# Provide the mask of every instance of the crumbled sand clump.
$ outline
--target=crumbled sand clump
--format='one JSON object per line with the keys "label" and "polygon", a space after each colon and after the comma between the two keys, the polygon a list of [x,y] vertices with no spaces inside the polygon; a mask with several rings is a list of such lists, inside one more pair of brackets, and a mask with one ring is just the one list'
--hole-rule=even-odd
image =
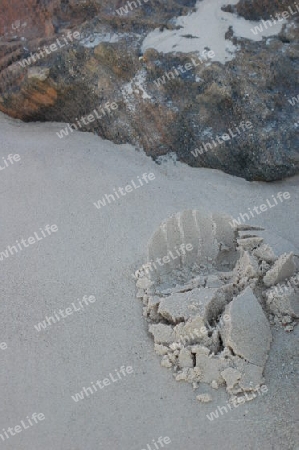
{"label": "crumbled sand clump", "polygon": [[[208,383],[214,390],[224,385],[231,396],[255,390],[264,383],[263,373],[270,349],[272,337],[270,325],[279,324],[285,327],[286,331],[291,331],[299,317],[299,290],[291,285],[282,293],[274,286],[293,277],[297,270],[293,252],[277,257],[272,249],[257,233],[262,228],[244,225],[232,227],[232,218],[219,214],[204,215],[196,210],[188,210],[177,214],[161,224],[149,243],[148,260],[135,274],[137,287],[137,297],[143,301],[144,307],[143,314],[149,323],[149,331],[154,339],[156,353],[162,357],[161,365],[172,369],[176,380],[190,382],[195,390],[201,383]],[[201,394],[196,397],[201,402],[210,401],[210,394]],[[177,257],[165,259],[170,254]]]}
{"label": "crumbled sand clump", "polygon": [[201,394],[196,397],[198,401],[199,401],[203,403],[207,403],[212,401],[212,397],[208,394],[204,393],[206,394]]}

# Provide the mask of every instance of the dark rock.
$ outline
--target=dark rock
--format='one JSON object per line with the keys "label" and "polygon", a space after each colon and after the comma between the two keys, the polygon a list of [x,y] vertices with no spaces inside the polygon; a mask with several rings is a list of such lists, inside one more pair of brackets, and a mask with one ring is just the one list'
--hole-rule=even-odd
{"label": "dark rock", "polygon": [[[13,117],[28,121],[54,121],[71,123],[109,102],[117,103],[117,110],[99,120],[81,127],[81,131],[91,131],[116,143],[130,143],[145,150],[147,154],[155,158],[174,151],[180,160],[193,166],[214,168],[251,180],[277,180],[297,173],[299,168],[298,147],[298,107],[292,106],[287,100],[298,95],[299,87],[298,69],[299,47],[299,28],[286,28],[279,36],[257,42],[235,38],[231,29],[226,38],[239,43],[240,49],[235,58],[224,65],[216,62],[207,67],[201,64],[187,73],[176,76],[157,86],[154,82],[178,66],[198,57],[191,54],[161,54],[151,48],[142,55],[140,49],[143,38],[151,30],[160,26],[173,27],[171,17],[192,11],[195,2],[191,0],[147,3],[120,17],[115,10],[125,4],[119,0],[97,2],[92,0],[84,2],[54,0],[39,3],[35,0],[28,0],[13,9],[6,0],[2,6],[6,25],[20,19],[21,24],[31,17],[31,24],[18,35],[7,34],[7,25],[2,30],[0,41],[0,110]],[[43,46],[53,44],[69,31],[80,31],[90,45],[83,46],[78,40],[24,67],[19,63]],[[117,42],[97,42],[98,35],[117,34]],[[240,2],[237,6],[245,14],[247,2]],[[268,1],[262,1],[263,7],[268,9]],[[255,6],[259,18],[261,9]],[[247,129],[242,122],[252,124]],[[221,136],[228,136],[226,142]],[[201,153],[195,150],[205,149]]]}
{"label": "dark rock", "polygon": [[236,13],[248,20],[254,20],[269,19],[273,15],[280,12],[287,11],[289,6],[294,6],[294,2],[287,0],[240,0],[238,4],[234,5],[227,5],[221,9],[228,12]]}

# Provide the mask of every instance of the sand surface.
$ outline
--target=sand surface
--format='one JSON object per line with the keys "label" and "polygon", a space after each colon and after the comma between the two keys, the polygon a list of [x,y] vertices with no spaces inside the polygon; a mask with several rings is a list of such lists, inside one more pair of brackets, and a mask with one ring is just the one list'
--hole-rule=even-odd
{"label": "sand surface", "polygon": [[[271,240],[288,252],[288,246],[299,246],[298,177],[275,183],[250,182],[213,170],[192,168],[186,165],[170,162],[160,165],[128,145],[118,146],[87,133],[75,133],[61,140],[55,134],[64,124],[24,124],[0,114],[0,162],[10,154],[19,154],[21,159],[0,172],[2,216],[0,242],[0,252],[22,238],[26,239],[48,224],[57,224],[58,231],[1,261],[1,342],[6,342],[7,350],[0,349],[1,366],[0,385],[1,391],[0,430],[15,426],[34,412],[45,414],[45,420],[2,442],[2,448],[9,450],[47,450],[148,449],[147,445],[160,436],[168,436],[172,442],[164,448],[176,450],[214,449],[245,450],[298,450],[298,360],[299,328],[288,334],[281,329],[273,333],[272,350],[264,372],[268,393],[211,421],[205,416],[219,406],[227,405],[228,397],[224,390],[217,391],[212,402],[204,404],[197,401],[190,385],[176,382],[169,371],[160,366],[160,358],[154,353],[152,341],[142,316],[142,305],[136,299],[135,282],[131,275],[146,261],[147,242],[161,222],[175,212],[188,209],[227,213],[235,217],[281,191],[290,193],[290,199],[251,219],[251,224],[264,226],[271,234]],[[96,302],[39,332],[33,326],[61,308],[65,308],[85,295],[95,295]],[[134,373],[76,403],[71,396],[98,380],[102,380],[123,365],[133,367]],[[93,204],[116,188],[126,186],[144,173],[155,173],[154,180],[98,210]]]}

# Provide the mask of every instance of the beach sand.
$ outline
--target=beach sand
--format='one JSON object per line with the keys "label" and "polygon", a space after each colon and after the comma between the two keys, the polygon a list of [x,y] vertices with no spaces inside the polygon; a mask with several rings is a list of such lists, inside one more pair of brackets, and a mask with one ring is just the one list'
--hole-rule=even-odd
{"label": "beach sand", "polygon": [[[1,389],[0,430],[17,425],[21,420],[35,412],[45,414],[45,420],[0,443],[8,450],[49,450],[144,449],[160,436],[168,436],[172,442],[165,447],[174,450],[214,449],[233,450],[245,449],[282,450],[298,450],[298,397],[295,392],[298,381],[298,352],[299,328],[288,334],[282,328],[272,329],[273,341],[265,372],[266,394],[210,421],[205,416],[219,406],[227,405],[228,397],[224,389],[215,390],[212,402],[204,404],[197,401],[191,387],[185,383],[177,383],[170,372],[161,366],[142,314],[142,304],[136,300],[135,282],[132,275],[146,260],[147,244],[160,223],[172,214],[187,209],[197,209],[208,212],[222,212],[236,217],[280,192],[288,191],[291,198],[251,219],[250,224],[263,226],[269,233],[269,243],[279,245],[282,252],[299,245],[298,177],[275,183],[249,182],[214,170],[193,168],[170,160],[159,165],[129,145],[115,145],[92,134],[75,132],[60,141],[56,134],[64,124],[21,123],[0,114],[0,162],[10,154],[20,154],[20,160],[0,171],[2,213],[0,243],[0,252],[48,225],[56,224],[58,231],[0,261],[2,294],[0,342],[6,342],[7,350],[0,349],[1,367],[0,385]],[[94,303],[39,332],[33,326],[54,312],[65,308],[85,295],[95,295]],[[77,402],[71,396],[122,367],[133,366],[133,373]],[[155,175],[155,179],[98,209],[93,204],[116,188],[125,186],[145,173]]]}

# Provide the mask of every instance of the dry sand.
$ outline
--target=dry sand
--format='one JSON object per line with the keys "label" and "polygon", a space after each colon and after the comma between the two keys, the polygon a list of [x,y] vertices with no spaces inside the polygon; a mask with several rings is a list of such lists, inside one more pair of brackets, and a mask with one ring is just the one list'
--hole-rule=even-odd
{"label": "dry sand", "polygon": [[[0,243],[0,251],[50,224],[57,224],[58,231],[1,261],[1,342],[6,342],[7,350],[0,349],[1,365],[1,397],[0,430],[13,427],[35,412],[45,414],[45,420],[2,442],[2,448],[9,450],[45,450],[148,449],[147,445],[160,436],[169,436],[171,443],[165,448],[176,450],[214,449],[235,450],[242,448],[249,450],[298,450],[298,350],[299,327],[288,333],[278,327],[273,332],[273,340],[265,371],[266,394],[210,421],[205,415],[228,403],[228,396],[224,389],[215,390],[212,402],[200,403],[187,383],[177,383],[169,371],[161,367],[142,315],[142,304],[136,300],[135,282],[132,275],[146,260],[147,245],[153,233],[164,219],[179,211],[196,208],[207,212],[221,212],[236,217],[280,192],[289,191],[290,199],[252,218],[250,224],[266,227],[269,243],[281,248],[281,254],[299,245],[298,213],[299,177],[276,183],[249,182],[214,170],[193,168],[179,163],[168,162],[158,166],[142,153],[127,145],[118,146],[87,133],[74,133],[61,141],[56,135],[63,124],[24,124],[0,114],[1,142],[0,162],[10,154],[19,154],[21,159],[0,172],[2,217]],[[96,302],[38,333],[33,326],[55,311],[64,309],[85,295],[95,295]],[[132,374],[76,403],[71,396],[123,366],[133,366]],[[92,204],[116,188],[126,186],[142,174],[155,173],[155,180],[98,209]]]}

